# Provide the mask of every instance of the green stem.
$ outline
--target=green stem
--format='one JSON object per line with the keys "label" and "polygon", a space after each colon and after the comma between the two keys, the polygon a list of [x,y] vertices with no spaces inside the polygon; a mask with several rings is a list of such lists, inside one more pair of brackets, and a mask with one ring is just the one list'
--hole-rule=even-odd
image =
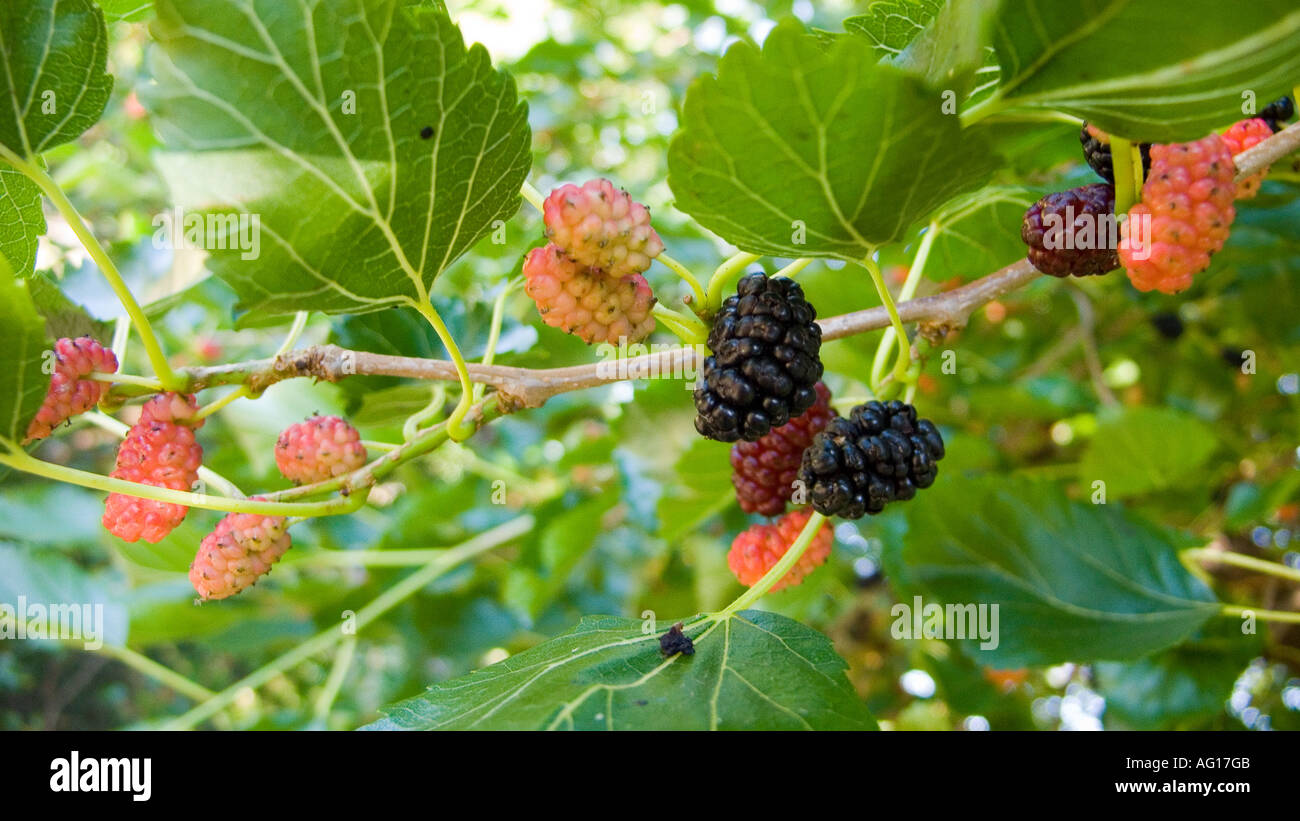
{"label": "green stem", "polygon": [[389,453],[398,449],[402,446],[399,444],[382,442],[378,441],[361,439],[359,443],[368,450],[374,450],[383,453]]}
{"label": "green stem", "polygon": [[356,492],[349,496],[316,502],[295,503],[260,501],[238,498],[225,498],[142,484],[104,476],[35,459],[11,443],[1,441],[10,447],[9,454],[0,454],[0,463],[23,472],[70,484],[110,493],[119,493],[135,497],[209,510],[267,515],[312,517],[352,513],[363,505],[369,492]]}
{"label": "green stem", "polygon": [[653,316],[671,332],[685,343],[690,344],[702,344],[708,338],[708,328],[703,323],[691,316],[672,310],[660,302],[656,302],[652,309]]}
{"label": "green stem", "polygon": [[[931,249],[941,226],[939,220],[932,220],[917,249],[904,284],[899,295],[899,301],[908,301],[913,297],[922,279]],[[884,331],[874,358],[871,374],[871,385],[878,385],[883,378],[887,365],[889,352],[898,337],[897,331],[892,326]]]}
{"label": "green stem", "polygon": [[[500,336],[504,318],[504,311],[506,302],[519,280],[512,280],[504,285],[502,291],[494,302],[489,335],[484,354],[481,360],[481,364],[489,366],[493,363]],[[473,398],[476,402],[481,400],[486,389],[486,384],[480,383],[474,386]]]}
{"label": "green stem", "polygon": [[1129,140],[1111,135],[1110,142],[1113,169],[1115,180],[1115,215],[1126,214],[1137,201],[1137,195],[1131,159],[1132,145]]}
{"label": "green stem", "polygon": [[672,258],[668,254],[661,252],[656,259],[667,267],[690,286],[694,296],[694,304],[703,311],[707,303],[707,295],[702,285],[692,272],[681,263]]}
{"label": "green stem", "polygon": [[726,608],[715,615],[713,620],[722,620],[753,605],[790,571],[802,556],[825,521],[825,516],[814,511],[798,537],[785,554],[757,583],[735,600]]}
{"label": "green stem", "polygon": [[1220,613],[1225,616],[1241,617],[1249,614],[1261,620],[1285,623],[1293,623],[1300,624],[1300,612],[1279,611],[1238,605],[1225,604],[1220,606]]}
{"label": "green stem", "polygon": [[[208,484],[217,488],[224,496],[241,499],[246,498],[245,494],[230,480],[201,464],[197,471],[197,476]],[[92,411],[82,415],[82,419],[120,438],[125,437],[130,430],[129,426],[112,417],[97,411]]]}
{"label": "green stem", "polygon": [[723,295],[728,288],[729,283],[736,278],[745,267],[760,259],[761,255],[740,252],[730,257],[717,267],[709,282],[706,307],[708,312],[716,312],[720,307],[723,300]]}
{"label": "green stem", "polygon": [[435,383],[432,388],[430,401],[424,408],[412,415],[403,424],[403,441],[409,442],[415,439],[419,432],[421,425],[441,412],[446,400],[446,386],[440,383]]}
{"label": "green stem", "polygon": [[242,385],[211,403],[200,408],[195,414],[195,420],[200,420],[205,419],[241,398],[246,397],[250,395],[250,391],[247,385]]}
{"label": "green stem", "polygon": [[314,711],[315,718],[321,722],[325,722],[341,689],[354,658],[357,643],[356,638],[352,636],[342,642],[336,652],[334,662],[329,676],[315,704]]}
{"label": "green stem", "polygon": [[214,697],[216,693],[183,676],[140,653],[123,646],[105,644],[96,651],[122,662],[138,672],[155,680],[196,702],[201,703]]}
{"label": "green stem", "polygon": [[[894,300],[887,287],[879,266],[869,253],[861,262],[867,269],[883,304],[889,313],[891,324],[896,336],[899,352],[892,374],[894,382],[901,383],[905,381],[907,371],[911,363],[911,351],[905,327],[901,320]],[[871,386],[872,393],[879,393],[880,382],[873,379]]]}
{"label": "green stem", "polygon": [[16,169],[32,179],[64,218],[110,285],[132,321],[144,344],[151,364],[160,382],[169,390],[180,391],[184,389],[184,380],[177,377],[170,366],[148,319],[122,278],[116,266],[90,230],[77,210],[57,183],[36,163],[22,158],[1,144],[0,157],[7,161]]}
{"label": "green stem", "polygon": [[119,364],[124,364],[131,326],[130,316],[120,315],[115,322],[113,339],[111,344],[111,348]]}
{"label": "green stem", "polygon": [[521,196],[528,202],[540,213],[544,212],[544,198],[538,190],[528,182],[526,180],[521,187]]}
{"label": "green stem", "polygon": [[466,425],[464,421],[469,409],[474,402],[473,387],[464,358],[442,319],[428,298],[421,300],[411,300],[411,304],[427,319],[439,337],[456,368],[461,388],[461,395],[457,405],[448,419],[448,433],[452,441],[462,441],[470,437],[476,430],[475,425]]}
{"label": "green stem", "polygon": [[776,277],[785,277],[793,279],[813,262],[813,258],[797,258],[790,263],[778,270],[773,276]]}
{"label": "green stem", "polygon": [[128,384],[147,388],[151,390],[160,392],[164,389],[158,379],[151,377],[127,374],[94,372],[83,378],[91,380],[113,384]]}
{"label": "green stem", "polygon": [[275,354],[276,359],[292,350],[301,336],[304,330],[309,317],[309,312],[305,311],[298,311],[295,316],[288,334]]}
{"label": "green stem", "polygon": [[[509,542],[532,530],[535,521],[531,515],[526,514],[480,534],[453,548],[445,550],[427,565],[406,577],[356,612],[352,624],[358,632],[447,572],[490,550]],[[348,637],[340,626],[328,628],[236,682],[168,724],[166,729],[190,729],[213,716],[233,703],[245,690],[256,689],[280,674]]]}
{"label": "green stem", "polygon": [[1260,559],[1237,553],[1211,550],[1203,548],[1194,548],[1183,551],[1183,555],[1195,561],[1206,563],[1217,563],[1244,568],[1291,581],[1300,582],[1300,569],[1295,569],[1283,564]]}

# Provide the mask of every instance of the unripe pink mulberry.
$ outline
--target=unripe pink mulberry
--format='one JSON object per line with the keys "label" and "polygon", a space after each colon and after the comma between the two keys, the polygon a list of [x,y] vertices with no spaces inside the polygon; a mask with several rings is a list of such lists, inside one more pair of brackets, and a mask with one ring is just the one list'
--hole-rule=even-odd
{"label": "unripe pink mulberry", "polygon": [[[1231,154],[1235,156],[1265,140],[1272,136],[1273,130],[1264,119],[1253,118],[1234,123],[1222,136]],[[1268,171],[1266,168],[1256,174],[1237,182],[1237,199],[1250,199],[1256,196]]]}
{"label": "unripe pink mulberry", "polygon": [[[790,512],[771,524],[754,525],[736,537],[728,554],[728,565],[739,581],[746,586],[753,586],[781,559],[797,539],[814,511],[810,508]],[[800,584],[807,575],[827,560],[832,549],[833,531],[823,522],[804,553],[785,576],[777,581],[770,591],[777,591],[786,587]]]}
{"label": "unripe pink mulberry", "polygon": [[[191,491],[204,453],[195,438],[195,431],[205,421],[193,419],[198,407],[195,398],[174,393],[155,395],[145,404],[139,421],[131,428],[119,449],[112,477],[178,491]],[[142,540],[156,544],[184,520],[188,506],[141,498],[121,493],[112,493],[107,499],[102,523],[110,532],[128,542]]]}
{"label": "unripe pink mulberry", "polygon": [[94,408],[109,387],[108,383],[83,378],[92,373],[115,373],[119,365],[114,354],[88,335],[76,339],[61,338],[54,344],[55,364],[50,385],[43,404],[27,429],[24,444],[46,437],[59,425],[71,418]]}
{"label": "unripe pink mulberry", "polygon": [[545,200],[543,209],[547,238],[578,262],[616,279],[644,272],[663,249],[663,243],[651,225],[649,211],[625,191],[618,189],[607,179],[594,179],[581,186],[567,184],[554,189]]}
{"label": "unripe pink mulberry", "polygon": [[652,312],[655,300],[647,281],[639,273],[616,278],[607,276],[577,262],[553,244],[531,250],[522,268],[526,279],[525,290],[537,305],[544,322],[576,336],[588,343],[599,342],[617,343],[624,338],[631,344],[645,339],[656,328]]}
{"label": "unripe pink mulberry", "polygon": [[275,461],[282,475],[296,483],[305,484],[331,479],[360,468],[366,463],[366,448],[361,444],[359,432],[346,421],[336,416],[317,416],[289,427],[282,432],[275,447]]}
{"label": "unripe pink mulberry", "polygon": [[[212,532],[205,536],[190,567],[189,579],[203,600],[223,599],[235,595],[256,583],[292,546],[286,518],[242,513],[231,513],[224,517]],[[260,501],[264,497],[252,497]]]}

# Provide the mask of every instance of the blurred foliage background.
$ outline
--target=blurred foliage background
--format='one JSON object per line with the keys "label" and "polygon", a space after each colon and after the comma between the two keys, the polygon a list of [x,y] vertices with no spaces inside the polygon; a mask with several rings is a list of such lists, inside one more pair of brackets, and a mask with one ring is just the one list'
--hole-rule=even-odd
{"label": "blurred foliage background", "polygon": [[[730,539],[751,522],[733,505],[726,446],[697,439],[688,386],[666,380],[574,393],[492,425],[465,446],[451,445],[390,477],[363,512],[294,528],[295,551],[265,582],[234,600],[196,607],[184,571],[219,514],[198,511],[158,546],[124,545],[102,531],[100,494],[9,474],[0,485],[0,575],[103,590],[131,647],[217,691],[369,602],[408,570],[334,567],[315,561],[317,549],[444,547],[529,510],[538,521],[530,537],[436,581],[333,654],[313,658],[241,697],[208,727],[349,729],[375,719],[377,708],[566,631],[586,612],[670,619],[723,606],[741,590],[724,563]],[[1079,283],[1043,280],[983,309],[943,346],[958,352],[951,375],[930,362],[916,404],[942,426],[949,445],[943,471],[1049,477],[1087,498],[1077,473],[1111,406],[1162,406],[1197,420],[1209,446],[1154,488],[1126,493],[1129,507],[1223,547],[1300,567],[1292,536],[1299,526],[1300,296],[1292,284],[1300,259],[1300,202],[1293,182],[1273,181],[1241,212],[1229,246],[1188,295],[1139,295],[1120,276]],[[882,546],[906,532],[903,514],[891,512],[838,527],[832,561],[799,587],[767,597],[762,604],[826,632],[850,665],[850,678],[884,725],[902,729],[1275,728],[1300,726],[1300,629],[1265,628],[1258,643],[1216,644],[1213,634],[1143,662],[995,671],[944,642],[890,638],[892,593],[880,570]],[[648,204],[671,253],[703,276],[730,251],[671,208],[664,157],[685,89],[738,37],[759,40],[788,14],[828,30],[865,2],[552,2],[548,0],[451,0],[447,5],[464,32],[513,73],[530,108],[537,188],[606,175]],[[133,89],[149,82],[147,32],[140,22],[112,25],[114,97],[103,120],[77,142],[50,152],[48,163],[154,314],[179,365],[235,361],[274,353],[285,328],[234,330],[233,294],[205,274],[201,258],[154,248],[155,217],[169,206],[151,156],[159,144]],[[106,655],[35,641],[0,643],[0,729],[90,729],[150,726],[191,707],[186,697]],[[209,465],[247,490],[281,488],[271,449],[280,429],[317,411],[348,413],[367,439],[400,441],[402,419],[429,401],[429,386],[379,378],[352,378],[337,386],[294,381],[275,385],[259,402],[238,402],[208,423],[201,436]],[[1040,194],[1089,181],[1072,124],[1002,125],[1004,207],[978,207],[948,242],[937,242],[921,294],[977,277],[1020,257],[1019,214]],[[539,216],[526,206],[509,225],[506,245],[483,243],[438,280],[437,297],[467,357],[482,355],[493,302],[542,233]],[[393,310],[354,319],[313,317],[303,341],[439,357],[443,351],[421,321]],[[542,324],[528,297],[509,296],[498,363],[544,368],[593,361],[590,348]],[[38,262],[98,318],[115,317],[117,304],[65,224],[51,211]],[[829,315],[878,304],[867,276],[818,262],[800,276],[811,300]],[[42,445],[40,457],[99,472],[111,468],[115,442],[109,434],[84,424]],[[827,345],[828,383],[839,396],[861,395],[879,333]],[[1218,575],[1222,597],[1279,609],[1300,608],[1297,590],[1250,573]],[[672,304],[687,291],[665,268],[648,273],[659,298]],[[916,247],[914,241],[884,250],[896,278]],[[1254,352],[1255,374],[1242,373],[1242,351]]]}

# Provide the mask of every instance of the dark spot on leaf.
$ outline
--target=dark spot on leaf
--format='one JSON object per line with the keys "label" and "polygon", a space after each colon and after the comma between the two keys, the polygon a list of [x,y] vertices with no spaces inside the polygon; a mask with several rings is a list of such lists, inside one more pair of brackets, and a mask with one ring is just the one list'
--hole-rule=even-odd
{"label": "dark spot on leaf", "polygon": [[692,640],[682,632],[683,624],[679,621],[660,637],[660,651],[666,656],[671,656],[680,653],[684,655],[693,655],[694,649]]}
{"label": "dark spot on leaf", "polygon": [[420,132],[421,138],[427,140],[433,137],[435,132],[433,126],[425,126]]}

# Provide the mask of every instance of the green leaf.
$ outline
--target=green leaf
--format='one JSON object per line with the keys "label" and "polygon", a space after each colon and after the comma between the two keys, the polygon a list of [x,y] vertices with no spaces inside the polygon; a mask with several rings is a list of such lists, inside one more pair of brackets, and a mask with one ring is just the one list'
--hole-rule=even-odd
{"label": "green leaf", "polygon": [[579,563],[589,552],[602,531],[601,520],[619,500],[618,488],[612,484],[598,494],[551,518],[536,540],[530,543],[510,568],[504,583],[503,600],[528,618],[535,619],[552,602],[568,580]]}
{"label": "green leaf", "polygon": [[924,78],[931,87],[952,92],[963,99],[970,90],[977,71],[993,61],[989,47],[990,31],[1002,0],[963,0],[945,4],[917,37],[895,58],[895,64]]}
{"label": "green leaf", "polygon": [[1129,663],[1104,662],[1093,666],[1096,689],[1106,700],[1106,723],[1129,729],[1150,730],[1204,728],[1208,722],[1225,714],[1225,705],[1241,672],[1264,647],[1259,634],[1242,634],[1240,620],[1224,619],[1208,623],[1203,635],[1176,648]]}
{"label": "green leaf", "polygon": [[1038,197],[1022,188],[1009,186],[989,186],[959,198],[947,206],[936,218],[938,226],[926,268],[937,278],[960,277],[964,279],[978,278],[1017,260],[1025,255],[1025,246],[1020,237],[1020,228],[1025,212]]}
{"label": "green leaf", "polygon": [[1078,475],[1081,482],[1090,487],[1092,482],[1104,481],[1107,498],[1122,498],[1146,493],[1175,485],[1205,463],[1218,445],[1212,429],[1193,416],[1168,408],[1146,407],[1130,407],[1115,415],[1100,421],[1092,441],[1080,461]]}
{"label": "green leaf", "polygon": [[105,72],[108,42],[102,11],[89,0],[26,0],[0,5],[0,142],[20,156],[29,157],[76,138],[99,119],[110,96],[113,78]]}
{"label": "green leaf", "polygon": [[826,52],[796,24],[782,24],[769,35],[761,51],[743,42],[732,47],[720,61],[718,76],[702,75],[690,88],[684,105],[683,126],[669,147],[669,182],[680,208],[715,233],[745,251],[791,257],[808,256],[860,260],[876,246],[900,238],[914,222],[950,198],[978,186],[997,164],[991,148],[981,134],[962,131],[956,117],[942,114],[940,94],[897,68],[877,65],[875,51],[860,37],[842,37]]}
{"label": "green leaf", "polygon": [[1003,668],[1057,663],[1134,659],[1184,640],[1218,611],[1211,592],[1180,565],[1176,550],[1186,546],[1150,524],[1109,505],[1091,505],[1070,501],[1056,486],[1003,476],[974,480],[946,478],[908,503],[906,539],[887,543],[884,556],[887,573],[904,602],[921,595],[926,605],[998,605],[997,646],[980,649],[980,639],[964,640],[971,655],[982,665]]}
{"label": "green leaf", "polygon": [[6,164],[0,163],[0,255],[6,259],[11,269],[20,276],[25,276],[34,269],[39,237],[45,233],[46,227],[41,200],[41,192],[34,182],[24,174]]}
{"label": "green leaf", "polygon": [[1259,106],[1287,92],[1300,78],[1300,10],[1292,0],[1260,0],[1248,3],[1224,3],[1219,0],[1094,0],[1064,3],[1039,0],[1005,0],[993,42],[1002,61],[1001,89],[990,110],[1012,107],[1043,108],[1082,116],[1107,131],[1135,140],[1166,142],[1193,140],[1242,115],[1243,91],[1252,91]]}
{"label": "green leaf", "polygon": [[876,729],[874,721],[844,675],[847,664],[836,654],[826,636],[785,617],[763,611],[747,611],[718,621],[701,615],[688,620],[683,631],[694,640],[694,655],[662,656],[657,632],[644,633],[642,621],[606,616],[586,616],[573,631],[465,677],[432,685],[426,693],[383,709],[387,717],[366,729],[603,729],[607,730]]}
{"label": "green leaf", "polygon": [[26,278],[35,308],[45,319],[47,336],[52,339],[92,336],[106,346],[112,340],[112,324],[94,319],[82,306],[72,302],[52,280],[43,271]]}
{"label": "green leaf", "polygon": [[158,161],[178,205],[190,213],[227,216],[231,224],[208,235],[209,267],[240,294],[240,308],[263,317],[308,309],[334,313],[364,313],[425,296],[439,273],[520,206],[519,189],[530,167],[528,115],[508,74],[494,70],[482,45],[466,49],[461,34],[445,13],[431,6],[376,0],[283,5],[237,0],[159,0],[153,31],[161,46],[153,65],[159,85],[148,97],[169,150]]}
{"label": "green leaf", "polygon": [[[65,623],[70,627],[79,623],[80,637],[72,637],[79,641],[101,641],[105,644],[120,646],[126,642],[128,623],[126,609],[121,604],[120,585],[104,574],[87,571],[71,560],[55,552],[4,543],[0,543],[0,602],[17,609],[20,596],[26,605],[28,630],[35,629],[41,611],[51,620],[61,613],[70,620]],[[67,608],[76,608],[76,616]]]}
{"label": "green leaf", "polygon": [[943,0],[878,0],[870,4],[865,14],[847,18],[843,21],[844,31],[864,37],[871,42],[880,57],[891,57],[897,55],[921,33],[944,5]]}
{"label": "green leaf", "polygon": [[0,436],[19,442],[25,435],[29,424],[40,408],[50,383],[50,374],[44,370],[47,361],[46,352],[53,348],[46,334],[45,323],[34,305],[27,280],[17,279],[6,270],[7,265],[0,259]]}
{"label": "green leaf", "polygon": [[139,22],[147,19],[153,15],[153,5],[152,0],[97,0],[108,22]]}
{"label": "green leaf", "polygon": [[730,445],[697,437],[676,461],[675,472],[678,481],[667,484],[658,504],[659,537],[671,544],[675,544],[712,517],[734,506],[735,492],[731,480],[732,471],[729,460]]}

